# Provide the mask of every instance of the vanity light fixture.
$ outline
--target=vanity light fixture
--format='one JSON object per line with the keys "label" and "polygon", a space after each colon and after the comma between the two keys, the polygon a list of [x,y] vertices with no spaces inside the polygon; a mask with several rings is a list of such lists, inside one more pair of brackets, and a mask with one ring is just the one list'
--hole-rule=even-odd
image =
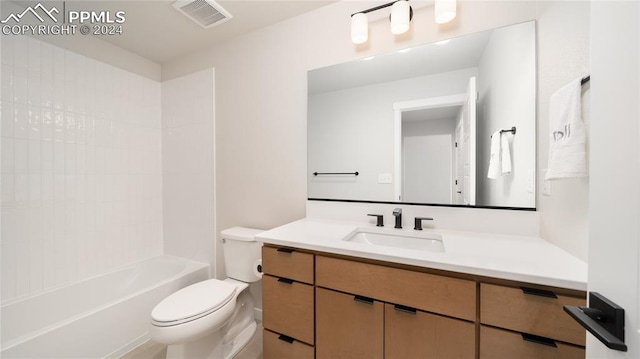
{"label": "vanity light fixture", "polygon": [[[410,22],[413,16],[413,10],[409,4],[408,0],[397,0],[358,12],[351,15],[351,39],[354,44],[364,44],[368,39],[368,22],[367,13],[390,7],[391,7],[390,22],[390,30],[392,34],[399,35],[408,31],[410,27]],[[435,22],[439,24],[443,24],[453,20],[456,16],[456,12],[457,0],[435,0],[434,9],[434,14]]]}
{"label": "vanity light fixture", "polygon": [[382,5],[361,11],[351,15],[351,39],[354,44],[360,44],[365,43],[368,39],[368,22],[367,13],[386,8],[391,6],[391,10],[390,19],[391,23],[390,30],[394,35],[398,35],[404,33],[409,30],[411,20],[413,15],[413,11],[407,0],[397,0]]}
{"label": "vanity light fixture", "polygon": [[434,14],[435,22],[439,24],[443,24],[452,21],[456,16],[456,0],[435,0],[434,9]]}

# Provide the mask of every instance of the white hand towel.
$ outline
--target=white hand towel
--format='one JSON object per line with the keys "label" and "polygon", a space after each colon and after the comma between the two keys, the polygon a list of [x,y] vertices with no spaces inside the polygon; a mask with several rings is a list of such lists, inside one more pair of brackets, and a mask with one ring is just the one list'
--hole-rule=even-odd
{"label": "white hand towel", "polygon": [[496,179],[500,174],[500,154],[501,134],[499,130],[491,135],[490,154],[489,167],[487,177],[491,179]]}
{"label": "white hand towel", "polygon": [[501,158],[500,162],[502,171],[502,175],[510,174],[512,170],[511,162],[511,158],[508,137],[506,133],[501,135]]}
{"label": "white hand towel", "polygon": [[586,160],[586,129],[581,117],[581,78],[574,80],[557,91],[550,97],[550,125],[551,133],[547,174],[544,180],[574,177],[583,177],[588,176]]}

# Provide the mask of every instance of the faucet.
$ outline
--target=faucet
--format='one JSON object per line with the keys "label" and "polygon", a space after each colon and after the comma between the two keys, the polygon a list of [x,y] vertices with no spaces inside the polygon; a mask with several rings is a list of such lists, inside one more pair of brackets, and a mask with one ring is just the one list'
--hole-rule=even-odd
{"label": "faucet", "polygon": [[414,230],[422,230],[422,221],[425,220],[433,220],[433,218],[429,217],[415,217],[414,222]]}
{"label": "faucet", "polygon": [[402,209],[400,208],[395,208],[393,211],[393,216],[395,216],[395,224],[394,228],[401,229],[402,227]]}

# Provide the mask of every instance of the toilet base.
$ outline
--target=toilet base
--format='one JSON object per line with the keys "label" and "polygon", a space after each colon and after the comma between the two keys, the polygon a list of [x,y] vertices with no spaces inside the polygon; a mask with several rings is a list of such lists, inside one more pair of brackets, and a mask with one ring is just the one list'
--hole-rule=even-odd
{"label": "toilet base", "polygon": [[250,324],[250,325],[237,335],[237,336],[232,342],[226,343],[223,347],[223,359],[231,359],[241,351],[249,342],[253,337],[257,329],[257,325],[255,321]]}

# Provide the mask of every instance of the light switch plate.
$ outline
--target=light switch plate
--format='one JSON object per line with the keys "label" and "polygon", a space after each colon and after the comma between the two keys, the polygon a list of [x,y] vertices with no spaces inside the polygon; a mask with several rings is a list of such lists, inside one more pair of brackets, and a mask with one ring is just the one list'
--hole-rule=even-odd
{"label": "light switch plate", "polygon": [[381,184],[391,184],[392,182],[392,174],[378,174],[378,183]]}

